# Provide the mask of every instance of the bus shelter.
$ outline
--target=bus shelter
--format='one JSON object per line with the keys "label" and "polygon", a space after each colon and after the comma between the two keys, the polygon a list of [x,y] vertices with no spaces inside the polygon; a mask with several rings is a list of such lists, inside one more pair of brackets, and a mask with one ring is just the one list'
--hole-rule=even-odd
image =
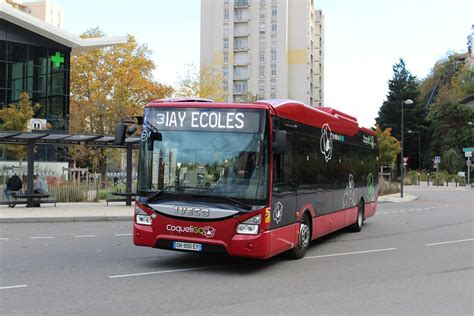
{"label": "bus shelter", "polygon": [[127,207],[131,205],[132,197],[132,149],[138,149],[140,138],[136,137],[127,137],[124,145],[118,145],[113,142],[115,138],[111,136],[93,135],[63,134],[59,134],[43,132],[8,132],[2,131],[0,134],[0,144],[11,145],[21,145],[27,147],[27,207],[33,207],[33,197],[34,191],[33,187],[34,165],[34,154],[36,146],[70,146],[83,144],[87,146],[94,147],[122,148],[126,150],[126,190],[125,194]]}

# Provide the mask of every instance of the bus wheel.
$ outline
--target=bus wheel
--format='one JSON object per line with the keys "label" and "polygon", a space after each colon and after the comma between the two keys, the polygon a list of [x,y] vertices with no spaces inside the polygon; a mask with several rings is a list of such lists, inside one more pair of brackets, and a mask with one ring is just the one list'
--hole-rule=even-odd
{"label": "bus wheel", "polygon": [[310,221],[307,214],[305,214],[302,219],[300,223],[299,233],[298,238],[298,244],[292,249],[288,253],[288,257],[292,259],[298,259],[303,258],[309,246],[311,239],[311,232]]}
{"label": "bus wheel", "polygon": [[358,205],[358,210],[357,219],[355,223],[351,226],[350,225],[350,230],[354,232],[360,232],[362,229],[364,217],[364,203],[362,199],[361,199]]}

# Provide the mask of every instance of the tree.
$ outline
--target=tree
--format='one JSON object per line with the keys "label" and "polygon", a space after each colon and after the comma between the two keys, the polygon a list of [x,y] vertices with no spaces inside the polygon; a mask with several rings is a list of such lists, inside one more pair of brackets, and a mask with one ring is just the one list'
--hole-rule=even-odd
{"label": "tree", "polygon": [[376,136],[378,144],[379,150],[379,164],[383,166],[388,166],[393,167],[394,164],[401,149],[400,142],[396,138],[391,135],[391,128],[387,128],[382,131],[378,125],[376,128]]}
{"label": "tree", "polygon": [[190,64],[186,66],[186,70],[178,78],[175,96],[180,97],[197,97],[210,99],[214,101],[221,102],[225,101],[226,95],[222,85],[222,76],[218,69],[205,64],[201,65],[199,72],[194,65]]}
{"label": "tree", "polygon": [[[417,131],[421,133],[422,140],[427,137],[422,131],[422,126],[426,126],[425,117],[425,112],[422,104],[418,102],[418,85],[416,79],[406,68],[404,60],[400,59],[393,67],[393,77],[389,82],[389,91],[387,97],[380,109],[376,121],[377,125],[383,130],[390,128],[394,137],[401,141],[401,111],[402,101],[410,99],[415,103],[411,105],[404,105],[404,129],[405,133],[409,130]],[[407,134],[404,134],[404,150],[406,155],[410,157],[408,164],[409,168],[418,168],[418,139]]]}
{"label": "tree", "polygon": [[[442,164],[441,167],[450,171],[455,171],[459,167],[454,156],[454,152],[461,156],[462,147],[470,147],[474,138],[474,128],[468,124],[474,121],[474,108],[467,104],[470,97],[474,95],[474,80],[471,79],[471,70],[468,54],[459,54],[452,52],[437,62],[431,74],[420,84],[421,99],[426,100],[430,99],[430,105],[426,119],[429,124],[428,132],[430,136],[424,147],[426,148],[425,162],[425,166],[430,166],[434,156],[442,156]],[[448,155],[446,159],[443,158],[447,153]],[[448,159],[447,164],[443,163]]]}
{"label": "tree", "polygon": [[[28,126],[28,122],[32,119],[35,113],[41,106],[38,104],[33,105],[29,100],[29,95],[25,92],[20,93],[20,100],[18,104],[11,104],[0,110],[0,131],[26,131]],[[12,145],[4,147],[8,155],[16,159],[21,160],[26,159],[26,150],[24,146]]]}
{"label": "tree", "polygon": [[[141,115],[145,104],[152,100],[171,96],[173,91],[172,87],[154,82],[152,72],[156,68],[150,57],[151,52],[145,44],[139,45],[133,36],[129,35],[127,39],[127,43],[111,47],[81,53],[71,58],[71,110],[70,131],[74,132],[105,135],[113,134],[118,121],[125,116]],[[93,29],[85,33],[81,37],[100,37],[105,35],[98,29]]]}
{"label": "tree", "polygon": [[[113,135],[117,124],[123,116],[142,115],[144,106],[150,101],[171,96],[173,91],[172,87],[154,81],[152,71],[156,68],[151,58],[151,52],[145,44],[138,44],[133,36],[128,35],[126,44],[84,52],[71,57],[71,95],[69,128],[70,132],[77,133],[108,135]],[[106,156],[118,156],[113,150],[100,150],[99,158],[96,151],[90,151],[89,155],[99,159],[99,165],[104,178],[106,170]],[[82,35],[83,38],[100,37],[105,35],[97,28],[88,31]],[[74,158],[85,158],[82,149],[74,149],[70,151]]]}

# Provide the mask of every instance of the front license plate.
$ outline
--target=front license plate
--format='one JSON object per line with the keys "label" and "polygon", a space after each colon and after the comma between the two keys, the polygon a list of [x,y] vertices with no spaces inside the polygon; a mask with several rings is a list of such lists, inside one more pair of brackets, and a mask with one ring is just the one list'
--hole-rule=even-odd
{"label": "front license plate", "polygon": [[202,251],[202,244],[185,242],[174,241],[173,244],[173,249],[181,250],[194,251]]}

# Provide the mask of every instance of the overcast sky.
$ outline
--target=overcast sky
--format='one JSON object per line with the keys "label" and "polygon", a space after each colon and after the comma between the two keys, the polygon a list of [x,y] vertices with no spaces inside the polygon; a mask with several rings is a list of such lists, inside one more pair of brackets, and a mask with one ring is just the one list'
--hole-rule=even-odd
{"label": "overcast sky", "polygon": [[[380,107],[386,96],[388,87],[387,82],[392,76],[392,67],[400,57],[404,58],[408,69],[419,78],[424,78],[430,71],[434,63],[445,55],[448,51],[465,52],[467,39],[474,21],[474,0],[315,0],[316,7],[323,10],[325,17],[325,106],[332,107],[357,117],[361,125],[372,127]],[[200,28],[200,0],[143,0],[139,1],[119,0],[52,0],[65,9],[65,30],[77,35],[90,28],[98,26],[108,35],[134,34],[140,43],[146,43],[153,52],[153,58],[157,67],[154,78],[163,83],[173,84],[186,64],[199,64]]]}

